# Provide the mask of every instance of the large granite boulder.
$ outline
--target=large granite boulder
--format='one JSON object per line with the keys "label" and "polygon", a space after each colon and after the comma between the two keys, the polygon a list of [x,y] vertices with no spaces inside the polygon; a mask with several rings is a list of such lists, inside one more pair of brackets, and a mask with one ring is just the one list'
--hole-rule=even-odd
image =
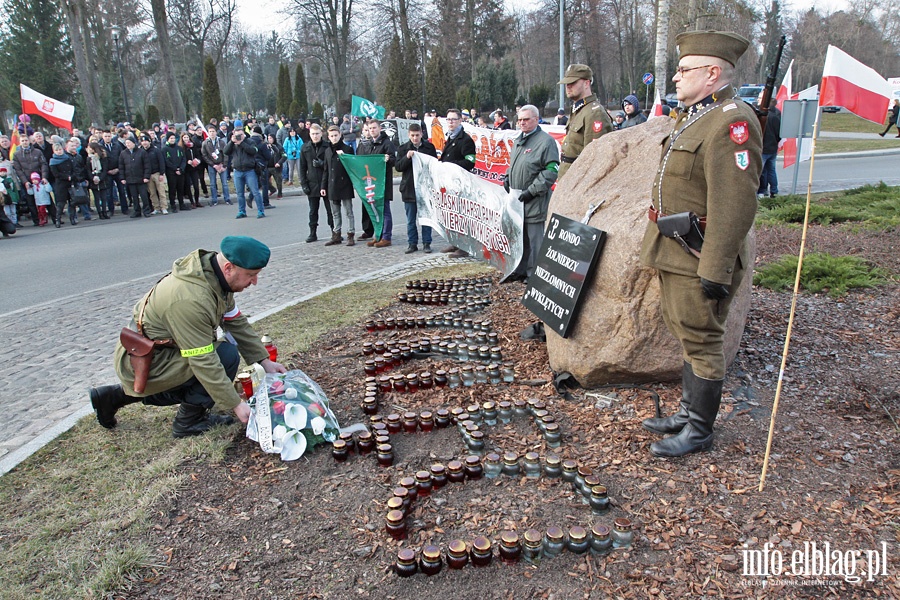
{"label": "large granite boulder", "polygon": [[[608,233],[606,244],[583,300],[575,325],[566,340],[547,328],[547,347],[551,368],[556,372],[570,372],[583,387],[615,383],[674,380],[680,378],[683,360],[680,344],[667,330],[660,313],[660,292],[655,270],[642,266],[639,261],[641,241],[648,221],[647,210],[660,155],[660,142],[673,127],[669,118],[654,118],[644,124],[606,135],[590,144],[568,171],[552,196],[549,213],[557,213],[580,222],[590,204],[606,199],[602,208],[587,223]],[[730,364],[737,352],[749,310],[752,274],[747,272],[732,304],[725,339],[726,360]],[[752,252],[755,257],[755,238],[751,232]]]}

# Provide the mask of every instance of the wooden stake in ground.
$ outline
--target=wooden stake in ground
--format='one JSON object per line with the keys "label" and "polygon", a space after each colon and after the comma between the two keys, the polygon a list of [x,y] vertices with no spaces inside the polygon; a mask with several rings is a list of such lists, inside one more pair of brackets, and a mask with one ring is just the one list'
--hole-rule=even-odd
{"label": "wooden stake in ground", "polygon": [[[772,411],[759,488],[759,492],[763,491],[773,439],[775,423],[783,384],[783,380],[789,348],[798,295],[806,241],[811,201],[811,190],[813,174],[817,132],[821,115],[821,112],[814,125],[812,139],[811,156],[805,210],[798,260],[789,318],[775,396]],[[799,155],[795,168],[799,168]]]}

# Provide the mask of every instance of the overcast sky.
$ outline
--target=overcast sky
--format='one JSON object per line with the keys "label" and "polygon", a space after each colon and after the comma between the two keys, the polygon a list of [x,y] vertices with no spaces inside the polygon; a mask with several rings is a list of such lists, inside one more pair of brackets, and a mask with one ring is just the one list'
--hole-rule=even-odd
{"label": "overcast sky", "polygon": [[[283,16],[279,13],[287,4],[286,0],[236,0],[238,8],[238,19],[247,31],[253,33],[266,33],[283,28]],[[814,7],[820,9],[824,13],[829,14],[838,10],[845,9],[850,5],[850,0],[783,0],[782,9],[791,12],[796,12]],[[533,0],[506,0],[506,5],[512,7],[533,5]],[[763,0],[754,0],[758,3]]]}

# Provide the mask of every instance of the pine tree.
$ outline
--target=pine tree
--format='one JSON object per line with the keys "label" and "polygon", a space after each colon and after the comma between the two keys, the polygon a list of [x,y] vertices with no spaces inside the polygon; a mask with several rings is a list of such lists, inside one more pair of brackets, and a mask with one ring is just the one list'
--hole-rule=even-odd
{"label": "pine tree", "polygon": [[436,47],[429,60],[426,72],[426,96],[429,110],[434,108],[441,116],[456,102],[455,86],[451,84],[453,80],[453,67],[449,57],[442,47]]}
{"label": "pine tree", "polygon": [[303,66],[299,61],[295,68],[294,90],[293,99],[297,106],[296,112],[292,111],[292,117],[298,117],[304,113],[308,112],[309,108],[305,75]]}
{"label": "pine tree", "polygon": [[[153,104],[147,104],[147,122],[150,124],[160,121],[160,114],[157,106]],[[222,115],[221,111],[212,116]]]}
{"label": "pine tree", "polygon": [[282,115],[286,115],[289,111],[292,100],[293,102],[289,70],[287,64],[280,64],[279,66],[277,91],[276,112],[278,116]]}
{"label": "pine tree", "polygon": [[312,111],[312,116],[319,119],[324,119],[324,108],[322,104],[318,101],[313,104]]}
{"label": "pine tree", "polygon": [[[211,56],[206,56],[204,61],[203,72],[203,86],[202,117],[207,123],[210,118],[221,118],[223,111],[220,91],[217,74],[213,60]],[[149,106],[148,108],[148,120],[149,118]]]}

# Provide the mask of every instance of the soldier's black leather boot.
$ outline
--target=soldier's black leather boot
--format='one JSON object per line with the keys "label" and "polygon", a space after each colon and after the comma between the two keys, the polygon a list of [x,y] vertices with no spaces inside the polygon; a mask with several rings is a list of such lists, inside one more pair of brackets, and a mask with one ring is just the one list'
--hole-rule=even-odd
{"label": "soldier's black leather boot", "polygon": [[140,398],[131,398],[126,395],[121,385],[107,385],[89,389],[89,395],[92,406],[96,414],[99,424],[105,428],[110,429],[116,426],[117,422],[115,415],[118,410],[126,405],[141,401]]}
{"label": "soldier's black leather boot", "polygon": [[724,380],[708,380],[694,376],[696,389],[691,392],[693,396],[688,413],[688,422],[678,434],[651,444],[650,450],[653,455],[663,457],[678,457],[695,452],[707,450],[712,446],[713,436],[713,427],[721,401],[721,394]]}
{"label": "soldier's black leather boot", "polygon": [[663,435],[677,433],[681,431],[687,423],[689,415],[688,412],[691,405],[691,397],[692,387],[696,387],[694,383],[697,378],[693,373],[692,366],[685,361],[682,372],[683,392],[679,410],[674,414],[667,417],[645,419],[642,423],[643,427],[652,432]]}
{"label": "soldier's black leather boot", "polygon": [[176,438],[181,438],[199,435],[218,425],[226,425],[234,422],[232,417],[221,415],[210,415],[206,408],[184,403],[180,403],[179,409],[173,422],[173,436]]}

